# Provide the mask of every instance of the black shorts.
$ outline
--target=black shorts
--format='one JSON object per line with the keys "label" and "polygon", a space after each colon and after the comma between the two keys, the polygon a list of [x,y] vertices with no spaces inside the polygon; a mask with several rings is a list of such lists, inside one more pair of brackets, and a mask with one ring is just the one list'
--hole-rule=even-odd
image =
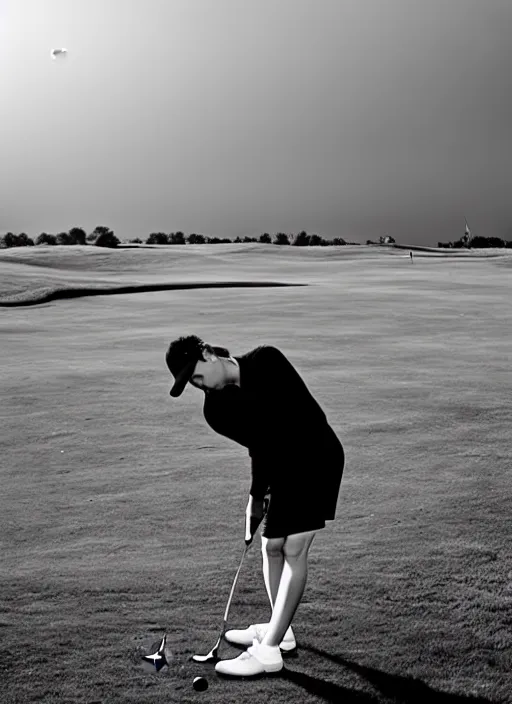
{"label": "black shorts", "polygon": [[324,529],[326,520],[334,520],[341,481],[345,462],[343,448],[333,456],[312,458],[305,463],[302,457],[300,464],[294,462],[290,464],[290,471],[278,482],[271,482],[267,497],[269,501],[267,511],[262,522],[261,533],[265,538],[282,538],[293,534]]}

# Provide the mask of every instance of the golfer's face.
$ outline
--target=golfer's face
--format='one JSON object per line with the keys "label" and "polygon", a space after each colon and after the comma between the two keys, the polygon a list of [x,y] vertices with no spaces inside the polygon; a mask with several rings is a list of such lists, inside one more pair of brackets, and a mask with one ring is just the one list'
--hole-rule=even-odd
{"label": "golfer's face", "polygon": [[223,388],[225,382],[222,364],[218,361],[208,360],[210,361],[198,361],[195,368],[194,373],[190,379],[190,383],[197,388],[206,392],[212,390]]}

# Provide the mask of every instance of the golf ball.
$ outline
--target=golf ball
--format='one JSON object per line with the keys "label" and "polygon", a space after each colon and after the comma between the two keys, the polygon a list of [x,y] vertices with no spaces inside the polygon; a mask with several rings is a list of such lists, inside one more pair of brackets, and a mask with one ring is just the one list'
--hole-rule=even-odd
{"label": "golf ball", "polygon": [[208,681],[203,677],[195,677],[193,681],[193,686],[194,690],[199,691],[205,691],[208,687]]}

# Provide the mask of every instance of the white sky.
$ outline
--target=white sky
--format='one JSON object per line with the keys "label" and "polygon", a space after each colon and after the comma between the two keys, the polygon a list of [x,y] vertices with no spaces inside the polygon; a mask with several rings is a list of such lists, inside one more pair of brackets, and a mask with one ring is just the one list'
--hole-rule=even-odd
{"label": "white sky", "polygon": [[[512,0],[0,0],[0,232],[58,232],[76,225],[90,231],[99,223],[112,227],[121,239],[179,230],[227,237],[301,231],[362,242],[388,234],[405,243],[434,244],[463,236],[465,215],[475,234],[512,238]],[[65,47],[69,54],[51,60],[51,49]]]}

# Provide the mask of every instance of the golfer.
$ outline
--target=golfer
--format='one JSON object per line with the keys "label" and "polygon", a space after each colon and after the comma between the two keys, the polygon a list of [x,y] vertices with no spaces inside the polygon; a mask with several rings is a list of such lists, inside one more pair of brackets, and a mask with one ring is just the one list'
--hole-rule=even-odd
{"label": "golfer", "polygon": [[217,673],[239,677],[280,671],[283,666],[282,654],[296,649],[296,642],[291,623],[304,591],[307,577],[308,552],[317,531],[325,528],[326,520],[333,520],[344,466],[344,451],[325,414],[294,367],[280,350],[270,345],[262,345],[242,355],[233,356],[223,347],[211,346],[194,334],[171,341],[166,354],[167,365],[175,381],[170,393],[174,397],[180,396],[188,383],[205,392],[203,415],[213,430],[249,449],[252,476],[245,518],[246,534],[252,536],[261,522],[263,576],[271,607],[271,622],[254,624],[243,630],[228,630],[225,636],[228,641],[248,648],[239,657],[216,663]]}

